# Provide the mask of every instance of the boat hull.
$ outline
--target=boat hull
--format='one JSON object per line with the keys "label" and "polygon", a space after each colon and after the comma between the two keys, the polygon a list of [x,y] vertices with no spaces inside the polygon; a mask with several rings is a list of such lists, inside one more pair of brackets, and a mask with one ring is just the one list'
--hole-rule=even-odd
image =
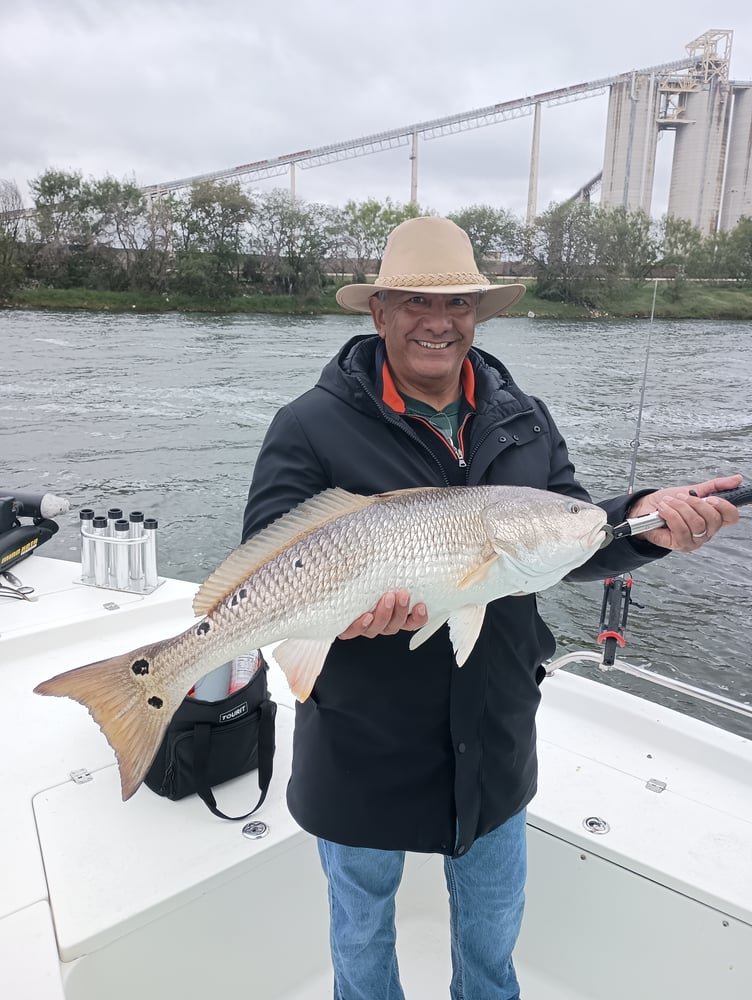
{"label": "boat hull", "polygon": [[[173,633],[190,623],[193,585],[170,580],[147,598],[77,586],[77,565],[33,555],[14,571],[36,590],[37,604],[14,601],[0,607],[0,659],[3,760],[14,762],[4,787],[8,818],[0,830],[4,857],[14,859],[0,873],[0,995],[45,1000],[126,1000],[230,994],[266,1000],[322,1000],[331,996],[325,887],[313,839],[299,829],[285,807],[295,703],[275,665],[268,680],[278,708],[275,772],[268,798],[255,817],[268,827],[258,840],[243,836],[243,824],[218,821],[195,796],[173,803],[142,788],[126,804],[121,801],[113,752],[80,705],[33,696],[33,685],[51,674]],[[748,789],[752,763],[752,742],[595,681],[561,671],[544,682],[539,722],[540,791],[528,811],[529,874],[526,916],[515,959],[525,992],[542,1000],[662,998],[748,1000],[752,973],[752,807]],[[446,996],[450,974],[446,891],[440,856],[409,855],[398,901],[398,951],[407,997]],[[245,775],[216,790],[221,809],[240,813],[257,798],[256,775]]]}

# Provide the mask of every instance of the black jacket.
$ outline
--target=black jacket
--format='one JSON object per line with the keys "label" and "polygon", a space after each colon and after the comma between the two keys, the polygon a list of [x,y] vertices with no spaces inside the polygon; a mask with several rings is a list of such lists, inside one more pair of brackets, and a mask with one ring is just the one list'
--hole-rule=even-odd
{"label": "black jacket", "polygon": [[[297,706],[292,776],[288,789],[288,807],[302,827],[317,836],[354,846],[462,855],[478,837],[497,827],[529,803],[536,790],[537,769],[535,720],[543,662],[554,653],[555,639],[538,614],[534,595],[501,599],[489,605],[478,643],[462,669],[456,668],[446,626],[412,653],[407,649],[411,633],[334,642],[309,700]],[[301,501],[333,485],[362,495],[424,485],[449,485],[441,444],[433,449],[410,421],[383,403],[376,353],[379,337],[354,337],[324,369],[317,386],[277,412],[258,456],[244,518],[243,540]],[[465,483],[531,486],[589,500],[588,494],[576,480],[565,443],[542,401],[523,393],[497,359],[473,347],[469,355],[475,374],[476,411],[467,425]],[[573,579],[596,579],[643,565],[666,552],[639,539],[614,542],[569,576]],[[603,502],[611,524],[625,519],[628,497]]]}

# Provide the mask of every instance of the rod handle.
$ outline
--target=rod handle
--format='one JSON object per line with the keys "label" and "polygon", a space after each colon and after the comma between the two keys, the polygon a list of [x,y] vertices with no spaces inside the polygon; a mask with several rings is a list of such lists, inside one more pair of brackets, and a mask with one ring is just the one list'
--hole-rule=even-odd
{"label": "rod handle", "polygon": [[737,487],[731,490],[719,491],[711,495],[728,501],[737,507],[740,507],[752,503],[752,481],[748,482],[744,482]]}

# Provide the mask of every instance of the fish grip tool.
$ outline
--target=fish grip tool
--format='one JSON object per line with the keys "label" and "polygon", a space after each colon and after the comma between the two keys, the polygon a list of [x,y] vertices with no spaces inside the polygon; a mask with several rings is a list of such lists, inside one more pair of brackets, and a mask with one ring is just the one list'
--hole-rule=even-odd
{"label": "fish grip tool", "polygon": [[[614,665],[617,645],[622,649],[626,645],[625,634],[630,606],[643,607],[632,599],[632,576],[624,574],[618,577],[608,578],[604,581],[604,589],[601,610],[600,632],[597,638],[598,644],[604,646],[601,663],[605,669]],[[665,525],[665,520],[656,512],[634,518],[628,519],[615,526],[606,526],[605,530],[611,540],[630,537]],[[732,490],[720,491],[712,495],[726,500],[738,507],[752,503],[752,482],[744,482]]]}
{"label": "fish grip tool", "polygon": [[[653,529],[665,526],[665,522],[659,513],[655,512],[634,518],[628,518],[624,521],[614,526],[606,526],[605,530],[611,541],[637,535]],[[752,481],[748,481],[731,490],[721,491],[710,495],[726,500],[738,508],[752,503]]]}

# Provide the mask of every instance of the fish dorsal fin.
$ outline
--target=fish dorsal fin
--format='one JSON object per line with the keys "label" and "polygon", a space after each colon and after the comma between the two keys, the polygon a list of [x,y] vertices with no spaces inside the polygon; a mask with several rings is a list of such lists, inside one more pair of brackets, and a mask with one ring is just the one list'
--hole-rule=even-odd
{"label": "fish dorsal fin", "polygon": [[210,575],[201,586],[193,601],[193,610],[195,615],[207,615],[229,594],[260,566],[301,538],[327,523],[347,514],[356,512],[376,502],[378,498],[357,495],[339,488],[333,488],[322,492],[300,504],[271,524],[231,553]]}
{"label": "fish dorsal fin", "polygon": [[426,494],[444,489],[442,487],[426,486],[420,486],[418,487],[409,487],[373,495],[372,500],[377,501],[387,501],[394,498],[400,498],[420,494]]}

